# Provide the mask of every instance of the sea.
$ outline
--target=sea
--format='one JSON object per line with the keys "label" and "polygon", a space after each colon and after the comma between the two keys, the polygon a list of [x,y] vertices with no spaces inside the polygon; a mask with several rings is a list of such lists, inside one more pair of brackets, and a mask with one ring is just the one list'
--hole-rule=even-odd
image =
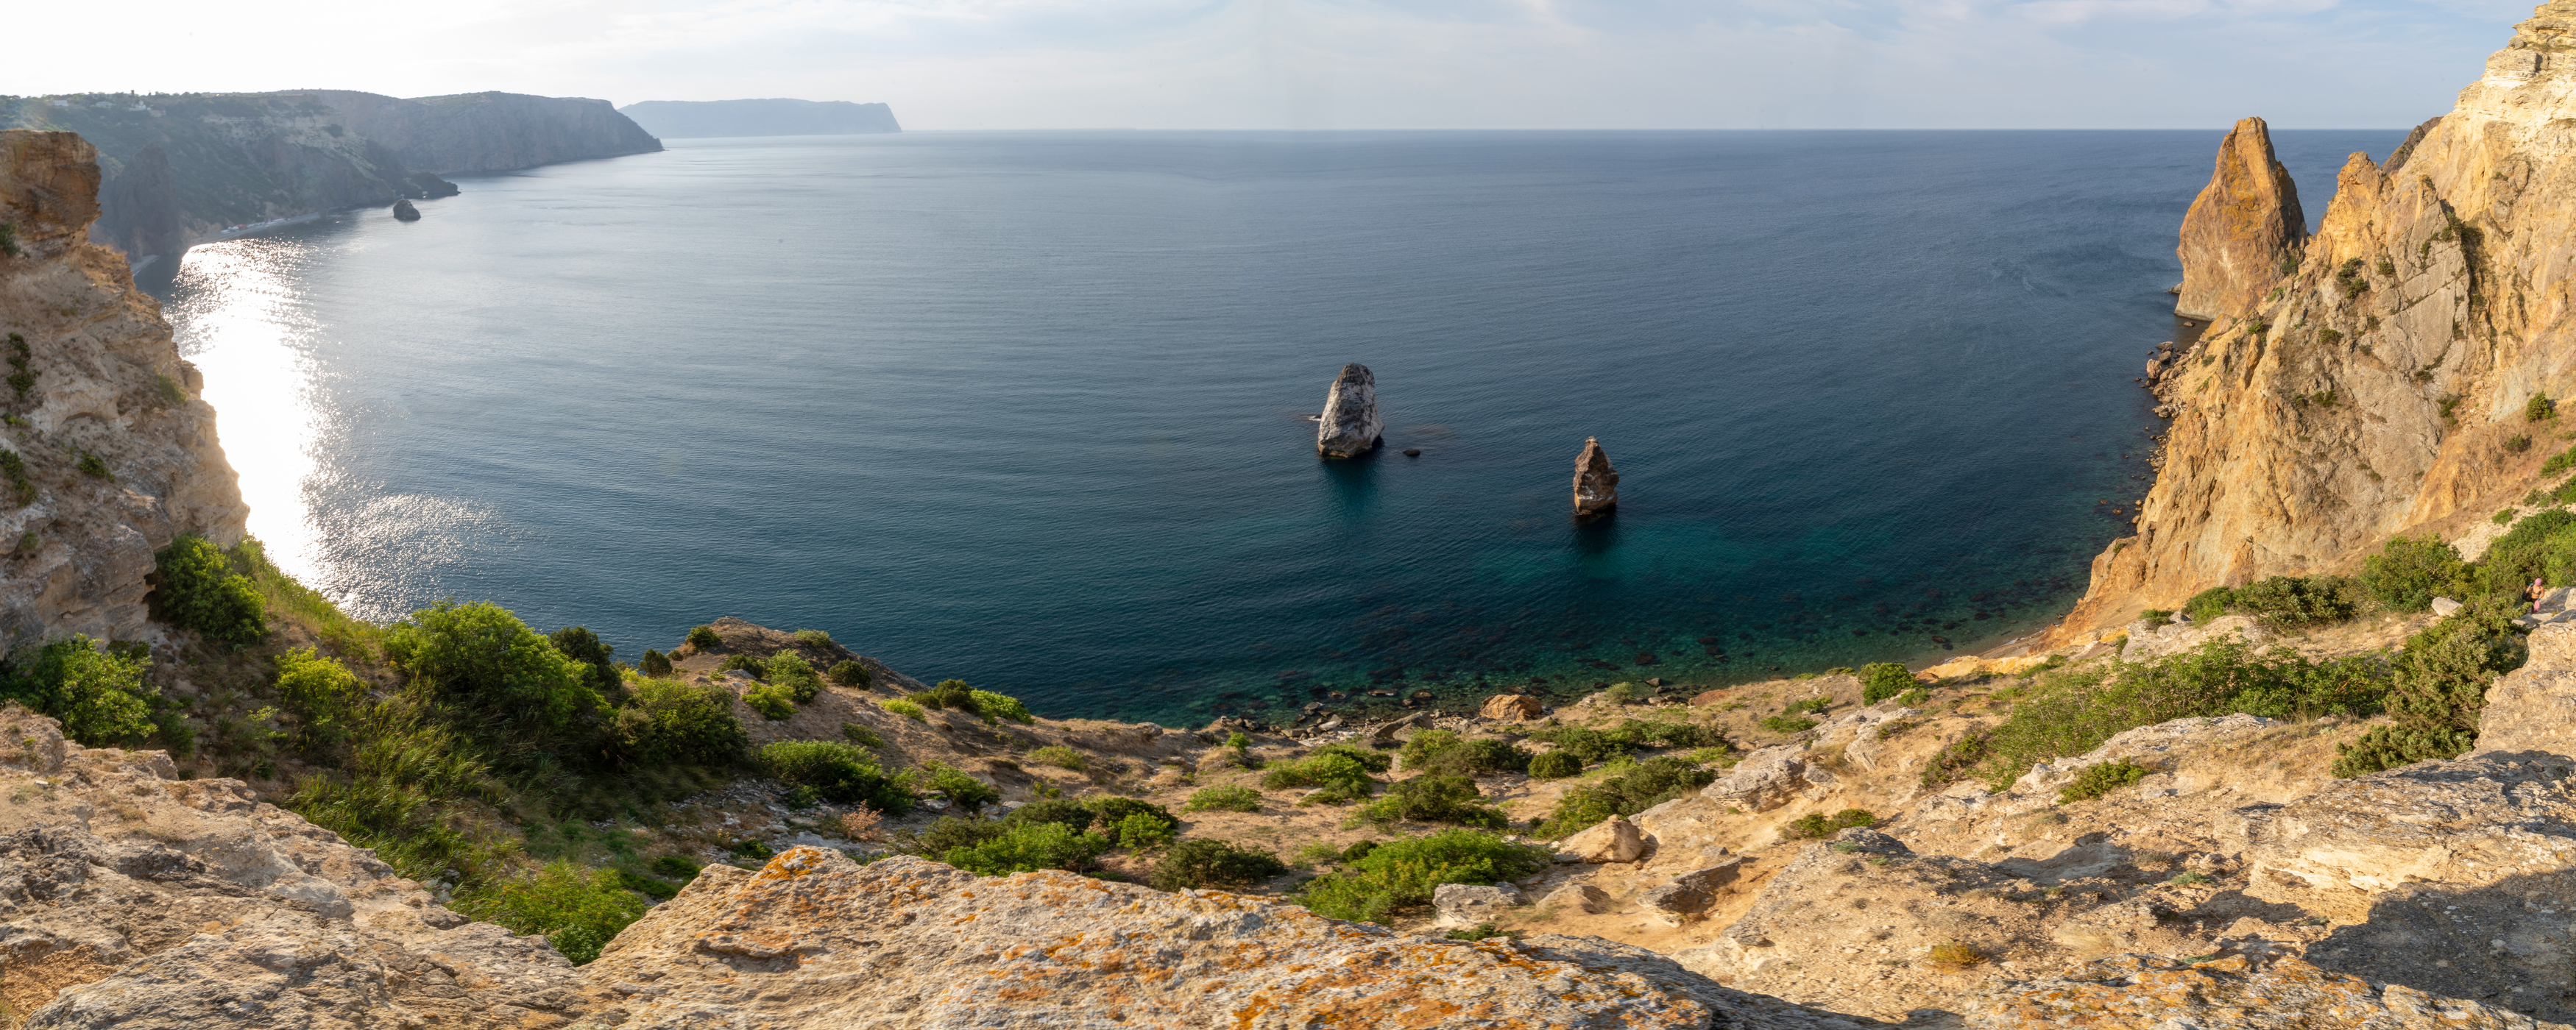
{"label": "sea", "polygon": [[[541,631],[587,625],[630,660],[720,616],[819,631],[925,681],[953,679],[1020,697],[1042,714],[1201,725],[1220,715],[1279,722],[1308,702],[1459,709],[1508,684],[1566,697],[1620,681],[1688,691],[1882,660],[1922,664],[2007,643],[2061,617],[2147,487],[2158,420],[2137,378],[2156,343],[2174,338],[2175,231],[2223,135],[2219,130],[2074,132],[952,132],[668,141],[667,152],[457,178],[461,195],[420,203],[417,223],[362,209],[192,249],[158,290],[184,355],[201,367],[258,536],[282,565],[359,616],[389,622],[443,599],[498,602]],[[1344,362],[1372,369],[1386,427],[1383,449],[1357,461],[1318,460],[1312,419]],[[2276,131],[2313,224],[2349,152],[2384,157],[2404,132]],[[1597,439],[1621,474],[1616,515],[1585,525],[1570,517],[1575,456]]]}

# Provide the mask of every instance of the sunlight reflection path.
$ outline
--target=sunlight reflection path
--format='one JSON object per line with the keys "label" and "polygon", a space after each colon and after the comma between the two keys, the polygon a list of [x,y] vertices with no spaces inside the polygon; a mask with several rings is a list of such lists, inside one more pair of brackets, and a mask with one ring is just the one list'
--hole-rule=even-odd
{"label": "sunlight reflection path", "polygon": [[315,363],[311,350],[319,326],[304,298],[296,293],[294,270],[310,257],[311,243],[289,239],[266,238],[226,241],[194,247],[186,255],[166,309],[181,353],[204,371],[206,400],[217,410],[219,435],[249,508],[249,528],[279,566],[307,584],[329,584],[308,496],[322,427],[315,395]]}

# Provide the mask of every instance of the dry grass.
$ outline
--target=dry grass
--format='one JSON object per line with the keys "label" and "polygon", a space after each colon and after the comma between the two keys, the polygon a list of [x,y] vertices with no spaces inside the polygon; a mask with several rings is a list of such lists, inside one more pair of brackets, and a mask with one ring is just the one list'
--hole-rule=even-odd
{"label": "dry grass", "polygon": [[1959,972],[1984,964],[1990,957],[1978,947],[1956,941],[1932,946],[1926,961],[1931,968],[1944,972]]}

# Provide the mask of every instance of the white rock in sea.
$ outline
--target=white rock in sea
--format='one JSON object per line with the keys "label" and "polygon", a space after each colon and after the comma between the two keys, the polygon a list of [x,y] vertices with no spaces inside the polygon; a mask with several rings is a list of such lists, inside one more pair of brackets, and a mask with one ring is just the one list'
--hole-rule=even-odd
{"label": "white rock in sea", "polygon": [[1331,459],[1353,458],[1374,449],[1382,437],[1382,425],[1375,400],[1373,375],[1364,365],[1352,363],[1344,365],[1330,387],[1328,399],[1319,420],[1317,446],[1320,456]]}

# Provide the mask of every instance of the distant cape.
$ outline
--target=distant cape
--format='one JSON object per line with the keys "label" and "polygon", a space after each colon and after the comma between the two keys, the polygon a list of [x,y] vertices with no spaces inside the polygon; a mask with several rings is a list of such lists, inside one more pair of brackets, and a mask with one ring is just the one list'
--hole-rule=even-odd
{"label": "distant cape", "polygon": [[721,101],[642,101],[620,108],[620,112],[656,136],[664,138],[891,133],[902,131],[885,103],[821,102],[792,99],[746,99]]}

